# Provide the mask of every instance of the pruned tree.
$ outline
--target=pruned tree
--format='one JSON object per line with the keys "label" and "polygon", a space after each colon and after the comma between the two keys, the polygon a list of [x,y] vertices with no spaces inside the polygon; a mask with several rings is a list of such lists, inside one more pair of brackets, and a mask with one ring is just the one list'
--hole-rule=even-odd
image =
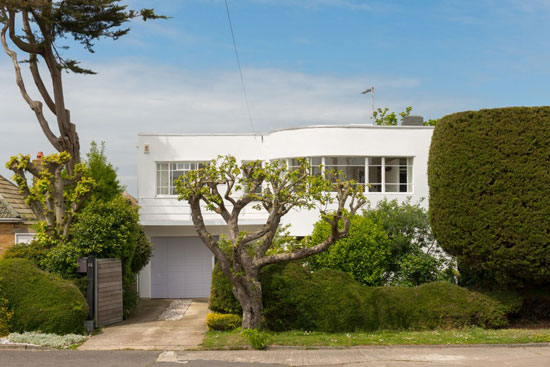
{"label": "pruned tree", "polygon": [[[96,40],[103,38],[109,38],[115,40],[129,32],[129,28],[122,28],[123,24],[139,16],[144,20],[166,17],[156,15],[152,9],[130,10],[118,0],[0,0],[0,39],[4,50],[13,63],[17,86],[23,98],[33,112],[44,134],[52,146],[60,153],[64,153],[62,169],[52,166],[53,171],[46,172],[55,178],[61,175],[59,171],[66,171],[68,176],[61,180],[57,180],[53,186],[57,188],[76,184],[73,178],[79,176],[76,167],[80,161],[80,145],[76,125],[72,122],[70,112],[66,105],[62,76],[64,71],[82,74],[95,74],[92,70],[81,67],[77,60],[65,58],[60,51],[69,47],[59,44],[60,40],[72,39],[90,52],[94,52],[93,47]],[[48,217],[47,207],[35,201],[28,189],[26,174],[39,178],[43,169],[49,169],[50,164],[33,167],[32,162],[23,163],[24,159],[19,159],[19,164],[12,160],[8,167],[16,173],[18,183],[23,183],[20,189],[38,218]],[[30,70],[31,77],[40,96],[39,100],[32,98],[28,91],[21,69],[17,53],[14,49],[24,54]],[[61,212],[64,200],[62,196],[63,190],[56,190],[52,194],[57,205],[55,209]],[[44,104],[54,117],[57,131],[47,119],[44,109]],[[39,61],[45,64],[49,78],[42,79]]]}
{"label": "pruned tree", "polygon": [[[336,241],[347,236],[350,226],[350,219],[366,202],[363,193],[363,187],[352,181],[338,180],[336,175],[332,175],[332,180],[311,173],[310,166],[306,160],[301,160],[299,168],[290,169],[280,161],[265,162],[255,161],[239,164],[233,156],[220,157],[204,167],[188,173],[176,180],[176,189],[180,199],[189,202],[194,227],[200,238],[213,253],[218,261],[222,270],[232,283],[233,292],[243,309],[243,328],[259,328],[262,314],[262,286],[259,280],[260,270],[266,265],[300,259],[322,252]],[[300,244],[274,249],[274,240],[283,216],[293,209],[313,210],[319,208],[321,216],[330,226],[330,234],[326,240],[314,246]],[[266,223],[251,231],[244,231],[239,225],[239,218],[247,206],[266,213]],[[219,238],[214,237],[207,227],[203,215],[203,207],[222,216],[227,226],[227,235]]]}

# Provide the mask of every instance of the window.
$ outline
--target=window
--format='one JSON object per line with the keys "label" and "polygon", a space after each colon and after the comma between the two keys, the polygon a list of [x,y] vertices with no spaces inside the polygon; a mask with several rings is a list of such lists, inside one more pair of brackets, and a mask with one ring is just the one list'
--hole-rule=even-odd
{"label": "window", "polygon": [[310,166],[310,174],[314,176],[318,176],[321,175],[321,171],[322,159],[321,157],[310,157],[306,158],[292,158],[288,160],[288,166],[290,171],[297,170],[300,166],[300,159],[306,159],[308,162]]}
{"label": "window", "polygon": [[[259,160],[244,160],[240,163],[243,165],[245,165],[249,163],[255,162],[259,162],[260,167],[264,166],[263,165],[263,162]],[[262,185],[261,185],[257,187],[255,191],[255,194],[261,194],[262,192]]]}
{"label": "window", "polygon": [[354,180],[361,184],[365,183],[365,157],[325,157],[325,168],[327,173],[327,177],[331,182],[335,182],[336,178],[344,180]]}
{"label": "window", "polygon": [[412,192],[412,158],[408,157],[370,157],[368,160],[368,182],[370,185],[369,192]]}
{"label": "window", "polygon": [[170,163],[157,163],[157,195],[176,195],[174,182],[176,179],[190,171],[205,167],[209,162],[172,162]]}

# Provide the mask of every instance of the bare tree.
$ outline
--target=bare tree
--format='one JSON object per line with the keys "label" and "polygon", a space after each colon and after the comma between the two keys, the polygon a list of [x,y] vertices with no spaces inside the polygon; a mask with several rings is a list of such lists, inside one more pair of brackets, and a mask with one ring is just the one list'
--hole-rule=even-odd
{"label": "bare tree", "polygon": [[[204,167],[190,172],[176,181],[176,185],[180,200],[185,200],[189,203],[195,229],[202,240],[214,254],[222,270],[232,283],[233,292],[243,309],[243,328],[259,328],[263,306],[262,301],[262,286],[259,280],[260,271],[265,265],[300,259],[322,252],[336,241],[347,236],[350,225],[350,219],[366,201],[363,195],[363,187],[352,181],[343,181],[333,178],[332,182],[324,177],[312,175],[307,160],[302,160],[298,169],[290,169],[280,161],[264,162],[256,161],[238,165],[234,157],[228,156],[213,161]],[[325,241],[315,246],[288,247],[274,252],[273,241],[283,216],[293,209],[313,210],[319,208],[322,218],[331,225],[331,233]],[[267,218],[266,222],[254,231],[244,231],[239,226],[239,218],[245,207],[251,205],[254,209],[265,211]],[[217,239],[210,233],[205,224],[203,214],[203,206],[221,216],[227,225],[227,236]]]}
{"label": "bare tree", "polygon": [[[62,165],[53,164],[54,157],[46,164],[36,165],[24,156],[12,158],[6,167],[14,171],[16,179],[27,202],[39,219],[53,221],[53,228],[63,229],[71,220],[58,221],[79,208],[81,199],[85,199],[85,194],[69,205],[71,209],[67,210],[64,195],[64,187],[77,185],[82,175],[77,166],[80,161],[80,145],[76,127],[66,106],[62,76],[64,70],[82,74],[95,74],[92,70],[80,67],[78,61],[63,57],[60,51],[68,47],[59,45],[57,41],[71,38],[76,42],[82,44],[88,51],[93,52],[93,42],[101,38],[117,39],[129,32],[129,28],[120,28],[123,24],[136,17],[140,17],[144,20],[166,17],[156,15],[152,9],[143,9],[139,11],[129,10],[117,0],[0,0],[0,23],[2,27],[0,35],[2,47],[13,63],[17,85],[23,98],[33,112],[44,134],[52,146],[64,156],[56,162],[63,161]],[[40,195],[35,195],[28,187],[26,173],[38,179],[43,178],[42,170],[49,169],[51,205],[38,201]],[[39,93],[41,99],[33,99],[28,92],[21,70],[17,53],[10,46],[8,39],[17,50],[25,55],[35,87]],[[57,132],[44,113],[44,104],[54,117]],[[42,79],[39,62],[44,62],[49,78]],[[62,171],[68,174],[61,179]]]}

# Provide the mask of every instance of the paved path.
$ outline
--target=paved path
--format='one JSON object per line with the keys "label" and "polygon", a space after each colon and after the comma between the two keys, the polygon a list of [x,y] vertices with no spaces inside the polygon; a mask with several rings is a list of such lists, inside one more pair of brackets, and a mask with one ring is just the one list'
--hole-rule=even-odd
{"label": "paved path", "polygon": [[317,350],[275,349],[264,351],[205,351],[165,352],[158,357],[157,362],[176,363],[188,363],[192,361],[224,361],[229,362],[279,364],[293,366],[341,366],[400,367],[404,366],[413,367],[441,366],[496,367],[550,367],[550,345],[546,345],[506,346],[423,346],[362,347],[345,349],[321,349]]}
{"label": "paved path", "polygon": [[166,308],[172,300],[154,299],[152,300],[143,300],[140,304],[135,316],[121,323],[103,328],[100,332],[92,337],[81,346],[78,350],[111,350],[128,349],[151,350],[182,350],[197,347],[202,341],[207,328],[205,319],[208,312],[208,300],[193,300],[182,320],[174,321],[157,321],[158,317]]}
{"label": "paved path", "polygon": [[345,349],[321,349],[317,350],[275,349],[264,351],[187,351],[181,352],[137,351],[70,351],[62,350],[40,351],[32,350],[26,351],[0,350],[0,366],[5,367],[76,367],[175,367],[185,365],[189,367],[219,367],[318,366],[333,367],[338,366],[399,367],[550,367],[550,344],[535,346],[473,346],[439,347],[435,346],[395,347],[364,347]]}

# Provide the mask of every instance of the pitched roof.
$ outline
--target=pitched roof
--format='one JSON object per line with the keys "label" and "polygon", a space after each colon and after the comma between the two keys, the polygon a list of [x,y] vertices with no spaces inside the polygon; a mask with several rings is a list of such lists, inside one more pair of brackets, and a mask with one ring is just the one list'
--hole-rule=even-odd
{"label": "pitched roof", "polygon": [[17,186],[2,176],[0,174],[0,219],[29,220],[34,220],[35,217],[32,211],[26,204]]}

